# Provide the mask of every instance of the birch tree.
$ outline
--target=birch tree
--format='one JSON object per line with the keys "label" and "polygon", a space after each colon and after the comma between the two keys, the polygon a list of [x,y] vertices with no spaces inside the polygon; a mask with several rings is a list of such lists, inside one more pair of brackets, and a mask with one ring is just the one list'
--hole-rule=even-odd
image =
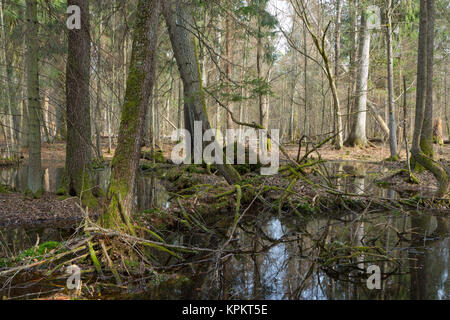
{"label": "birch tree", "polygon": [[367,100],[368,80],[370,59],[370,31],[367,22],[367,14],[363,8],[361,8],[361,22],[359,32],[358,68],[357,70],[356,93],[356,100],[351,132],[345,143],[348,146],[354,147],[357,146],[366,146],[368,141],[366,135]]}

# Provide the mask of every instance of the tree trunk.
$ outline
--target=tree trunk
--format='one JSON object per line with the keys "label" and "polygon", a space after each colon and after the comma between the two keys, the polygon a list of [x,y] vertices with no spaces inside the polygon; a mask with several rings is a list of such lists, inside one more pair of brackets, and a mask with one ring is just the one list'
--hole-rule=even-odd
{"label": "tree trunk", "polygon": [[390,130],[388,126],[379,113],[374,105],[370,102],[368,102],[367,105],[368,109],[372,114],[375,120],[386,135],[389,136],[390,132]]}
{"label": "tree trunk", "polygon": [[39,54],[38,33],[37,4],[37,0],[26,0],[27,26],[26,35],[27,51],[26,55],[27,65],[27,80],[28,112],[29,138],[28,136],[29,148],[28,186],[29,192],[36,196],[42,191],[41,153],[40,111],[39,84],[39,79],[38,58]]}
{"label": "tree trunk", "polygon": [[426,50],[426,87],[424,112],[424,116],[420,139],[420,146],[423,153],[430,158],[433,159],[433,118],[433,74],[434,52],[434,0],[427,1],[427,7]]}
{"label": "tree trunk", "polygon": [[139,0],[134,31],[132,52],[125,96],[120,125],[118,143],[112,163],[111,181],[108,193],[109,208],[102,216],[102,224],[107,227],[132,231],[131,220],[131,215],[134,209],[136,190],[136,185],[145,117],[155,80],[155,67],[160,7],[160,0]]}
{"label": "tree trunk", "polygon": [[101,112],[102,90],[101,78],[100,78],[102,63],[102,46],[103,24],[103,11],[102,0],[99,1],[100,12],[99,33],[97,43],[97,66],[96,70],[97,74],[97,87],[95,115],[95,123],[96,147],[97,157],[100,162],[103,158],[101,145],[102,119]]}
{"label": "tree trunk", "polygon": [[330,84],[332,90],[333,100],[335,112],[335,134],[337,134],[335,141],[335,145],[337,149],[341,149],[343,146],[343,124],[340,107],[340,104],[338,96],[338,79],[340,74],[339,70],[340,60],[340,51],[341,29],[341,17],[342,11],[341,0],[336,0],[336,12],[337,10],[336,19],[336,28],[335,51],[335,64],[334,81],[332,81],[331,77],[329,78]]}
{"label": "tree trunk", "polygon": [[13,87],[13,66],[10,58],[8,54],[8,45],[5,28],[4,9],[4,0],[0,0],[0,23],[2,43],[2,59],[5,71],[4,74],[6,76],[6,80],[7,84],[5,90],[6,94],[7,106],[7,111],[9,114],[9,126],[11,146],[12,158],[19,158],[19,152],[20,142],[19,138],[20,126],[20,114],[17,106],[16,99],[16,93]]}
{"label": "tree trunk", "polygon": [[[201,146],[195,146],[194,141],[194,121],[200,121],[202,124],[202,131],[210,130],[210,124],[208,120],[205,101],[205,96],[201,81],[201,72],[198,57],[198,51],[196,41],[190,29],[193,24],[192,9],[189,1],[185,0],[179,1],[163,1],[163,14],[167,25],[172,46],[184,87],[184,109],[185,129],[191,133],[191,156],[193,156],[196,148]],[[232,166],[217,164],[218,168],[221,173],[229,184],[235,184],[241,180],[240,176]]]}
{"label": "tree trunk", "polygon": [[309,98],[308,93],[308,72],[307,74],[308,66],[308,59],[306,55],[308,54],[307,39],[307,34],[306,27],[304,27],[303,32],[303,44],[304,48],[303,49],[305,54],[304,57],[304,71],[303,69],[304,76],[303,80],[304,84],[304,108],[303,129],[303,135],[308,135],[307,124],[307,118],[308,102]]}
{"label": "tree trunk", "polygon": [[[178,97],[177,116],[177,129],[182,129],[182,120],[183,102],[183,85],[181,79],[178,83]],[[178,137],[179,139],[181,138],[179,137]]]}
{"label": "tree trunk", "polygon": [[396,110],[394,100],[394,89],[393,60],[392,37],[392,23],[391,18],[392,4],[392,0],[387,0],[387,12],[386,16],[387,20],[387,27],[386,31],[387,47],[388,71],[388,89],[389,121],[389,128],[390,148],[391,158],[393,161],[398,159],[397,141],[397,137],[396,133],[397,129],[396,118],[395,120]]}
{"label": "tree trunk", "polygon": [[[226,46],[225,44],[226,50],[226,67],[227,81],[233,80],[232,79],[232,61],[233,57],[232,50],[232,23],[231,18],[227,14],[226,21],[226,40],[225,38]],[[230,112],[227,112],[227,129],[233,129],[233,123],[232,119],[231,114]],[[228,108],[232,113],[233,111],[233,103],[232,105],[231,99],[229,99]],[[231,90],[229,88],[228,93],[231,93]]]}
{"label": "tree trunk", "polygon": [[[259,81],[262,86],[263,76],[263,56],[264,58],[262,35],[261,17],[258,16],[258,26],[257,51],[257,76]],[[259,90],[258,96],[259,108],[259,120],[260,124],[266,129],[268,129],[267,124],[268,126],[267,102],[265,94]]]}
{"label": "tree trunk", "polygon": [[366,14],[363,10],[361,13],[361,22],[359,34],[359,61],[356,86],[356,105],[354,118],[351,132],[345,144],[352,147],[359,146],[367,146],[366,127],[367,103],[368,75],[369,73],[370,36],[370,32],[367,25],[367,19]]}
{"label": "tree trunk", "polygon": [[357,27],[358,19],[358,0],[352,0],[351,7],[352,37],[352,44],[350,56],[351,83],[351,99],[349,101],[349,105],[347,130],[348,137],[350,133],[353,126],[353,118],[351,115],[356,106],[356,82],[357,66],[358,44],[358,25]]}
{"label": "tree trunk", "polygon": [[432,101],[433,60],[434,48],[434,0],[420,0],[420,18],[418,56],[417,86],[416,101],[416,112],[415,125],[411,153],[415,161],[424,167],[434,175],[439,183],[439,189],[435,196],[443,197],[447,194],[449,186],[448,176],[445,169],[440,166],[438,162],[433,162],[435,161],[422,151],[422,142],[423,136],[422,132],[426,123],[432,115],[432,106],[426,106],[426,103]]}
{"label": "tree trunk", "polygon": [[90,51],[91,47],[89,25],[89,0],[68,0],[68,6],[73,5],[79,6],[81,10],[81,29],[68,30],[68,54],[66,70],[66,108],[67,130],[66,161],[66,193],[72,196],[82,196],[86,200],[90,200],[91,196],[89,178],[89,172],[91,161],[91,145],[90,100]]}
{"label": "tree trunk", "polygon": [[336,26],[335,47],[335,77],[337,81],[337,79],[339,75],[339,71],[340,51],[341,29],[341,12],[342,14],[341,0],[336,0]]}

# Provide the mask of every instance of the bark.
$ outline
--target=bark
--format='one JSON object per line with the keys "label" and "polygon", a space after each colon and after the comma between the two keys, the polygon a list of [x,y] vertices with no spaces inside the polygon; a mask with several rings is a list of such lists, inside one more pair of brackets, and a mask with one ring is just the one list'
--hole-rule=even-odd
{"label": "bark", "polygon": [[[226,21],[226,40],[225,38],[226,46],[225,44],[226,50],[226,69],[227,79],[229,82],[232,78],[232,58],[233,58],[231,45],[232,47],[232,23],[231,18],[227,14]],[[227,108],[231,111],[227,112],[227,129],[233,129],[233,123],[232,119],[231,114],[230,112],[233,112],[233,105],[230,101]],[[231,90],[228,90],[229,95],[231,92]]]}
{"label": "bark", "polygon": [[9,126],[11,146],[12,158],[19,158],[19,149],[20,143],[19,139],[20,125],[20,115],[17,104],[16,97],[16,90],[13,86],[13,67],[10,56],[8,53],[8,45],[6,33],[5,29],[4,8],[4,0],[0,0],[0,23],[2,43],[2,58],[3,64],[5,71],[7,85],[5,89],[6,95],[7,106],[7,110],[9,114]]}
{"label": "bark", "polygon": [[29,144],[28,191],[37,196],[42,190],[41,154],[41,143],[40,120],[39,78],[38,59],[39,54],[38,33],[37,4],[37,0],[26,0],[27,25],[26,36],[27,51],[26,53],[27,75],[28,118],[29,132],[28,140]]}
{"label": "bark", "polygon": [[370,32],[367,26],[366,13],[362,11],[361,16],[361,22],[359,34],[359,60],[356,85],[356,107],[354,111],[355,113],[351,132],[345,144],[352,147],[359,146],[367,146],[366,127],[367,103],[368,75],[369,73],[370,36]]}
{"label": "bark", "polygon": [[341,0],[336,0],[336,26],[335,47],[335,76],[336,80],[339,75],[340,48],[341,32],[341,15],[342,13]]}
{"label": "bark", "polygon": [[181,79],[178,83],[178,97],[177,116],[177,129],[181,129],[182,127],[182,120],[183,102],[183,87]]}
{"label": "bark", "polygon": [[390,130],[388,126],[379,113],[374,105],[370,102],[368,102],[367,105],[377,123],[378,123],[380,127],[387,136],[389,136],[390,132]]}
{"label": "bark", "polygon": [[426,130],[427,122],[432,121],[432,105],[427,107],[426,103],[432,101],[433,60],[434,48],[434,0],[421,0],[420,5],[420,17],[419,38],[418,61],[417,82],[416,105],[416,112],[415,125],[411,153],[415,161],[433,174],[439,182],[439,188],[436,194],[437,197],[443,197],[447,194],[449,186],[449,180],[446,170],[437,162],[436,162],[423,151],[422,146],[422,141],[424,138],[423,130]]}
{"label": "bark", "polygon": [[89,0],[68,0],[68,6],[73,5],[79,6],[81,10],[81,29],[68,30],[68,53],[66,69],[66,108],[67,130],[66,161],[66,193],[72,196],[82,196],[87,200],[91,197],[89,178],[88,179],[91,160],[91,134],[90,111],[90,51],[91,47],[89,25]]}
{"label": "bark", "polygon": [[352,33],[352,44],[350,56],[351,83],[351,91],[352,99],[349,98],[348,122],[347,127],[348,127],[347,131],[348,136],[353,125],[352,120],[353,117],[350,116],[352,112],[355,108],[356,102],[355,95],[356,97],[356,85],[357,63],[356,65],[358,50],[358,28],[357,24],[358,20],[358,0],[353,0],[351,4],[351,11]]}
{"label": "bark", "polygon": [[134,209],[136,190],[136,185],[145,117],[155,80],[155,67],[160,7],[160,0],[139,0],[133,38],[133,44],[124,102],[121,118],[117,148],[112,163],[111,181],[108,193],[109,208],[102,216],[102,224],[106,227],[132,231],[131,220],[131,215]]}
{"label": "bark", "polygon": [[426,87],[424,112],[424,116],[420,139],[420,144],[422,152],[427,156],[432,159],[434,155],[433,154],[433,107],[433,76],[434,72],[433,68],[434,58],[434,7],[434,0],[426,1],[427,7],[426,50]]}
{"label": "bark", "polygon": [[289,110],[290,114],[289,121],[289,138],[291,142],[294,141],[295,130],[294,125],[294,103],[297,81],[296,82],[297,70],[297,56],[294,50],[291,54],[291,72],[289,102]]}
{"label": "bark", "polygon": [[387,48],[388,70],[388,95],[389,117],[389,128],[390,150],[392,160],[398,160],[397,139],[397,134],[396,136],[397,126],[395,117],[396,113],[396,110],[394,102],[394,89],[393,60],[392,37],[392,25],[391,16],[392,4],[392,0],[387,0],[387,12],[386,16],[387,20],[386,36],[387,42]]}
{"label": "bark", "polygon": [[304,28],[303,33],[303,43],[304,47],[303,49],[305,54],[304,57],[304,72],[303,70],[304,76],[303,80],[304,84],[304,111],[303,128],[304,130],[303,135],[308,135],[307,124],[307,113],[309,101],[308,86],[308,57],[305,55],[308,55],[307,38],[307,33],[306,28]]}
{"label": "bark", "polygon": [[[257,47],[257,77],[261,82],[261,86],[264,80],[263,73],[263,56],[264,58],[262,31],[261,21],[261,17],[258,16],[258,24]],[[267,99],[266,95],[259,91],[258,97],[259,105],[259,121],[263,128],[268,129],[268,116]]]}
{"label": "bark", "polygon": [[[194,121],[201,121],[203,131],[211,129],[207,116],[205,100],[205,94],[202,85],[201,78],[201,72],[198,57],[198,50],[196,40],[191,31],[193,24],[191,1],[171,1],[163,1],[163,13],[169,33],[174,53],[183,83],[184,91],[184,109],[185,129],[191,133],[191,155],[193,155],[196,147],[194,143]],[[231,165],[217,165],[220,172],[229,184],[234,184],[242,180],[236,170]]]}
{"label": "bark", "polygon": [[100,14],[99,33],[97,43],[97,66],[96,70],[97,74],[97,89],[96,100],[95,117],[95,121],[94,126],[95,124],[96,145],[96,149],[98,160],[102,160],[103,158],[101,144],[101,139],[102,125],[101,127],[102,120],[101,111],[102,91],[102,87],[100,75],[102,66],[102,46],[103,24],[103,11],[102,0],[100,0],[99,3],[100,10]]}

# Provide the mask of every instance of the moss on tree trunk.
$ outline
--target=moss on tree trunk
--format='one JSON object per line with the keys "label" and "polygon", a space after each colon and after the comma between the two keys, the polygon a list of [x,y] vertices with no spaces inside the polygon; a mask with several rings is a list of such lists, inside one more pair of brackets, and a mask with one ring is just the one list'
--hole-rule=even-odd
{"label": "moss on tree trunk", "polygon": [[158,30],[158,20],[160,9],[160,0],[139,0],[134,32],[132,53],[121,120],[117,148],[112,163],[111,181],[107,196],[108,200],[108,207],[104,211],[101,218],[103,226],[110,228],[133,232],[131,221],[134,208],[136,182],[141,149],[141,145],[145,116],[155,79],[155,65]]}

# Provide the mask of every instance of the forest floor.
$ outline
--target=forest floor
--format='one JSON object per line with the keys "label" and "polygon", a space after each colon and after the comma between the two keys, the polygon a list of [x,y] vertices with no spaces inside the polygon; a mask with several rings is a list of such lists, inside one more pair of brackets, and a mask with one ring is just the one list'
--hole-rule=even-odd
{"label": "forest floor", "polygon": [[[325,145],[318,150],[323,160],[331,161],[354,161],[377,162],[381,162],[389,158],[390,152],[388,143],[383,143],[377,142],[365,148],[356,148],[344,147],[340,150],[336,150],[332,145]],[[64,165],[66,148],[65,142],[58,142],[53,144],[44,143],[42,146],[42,163],[43,167],[50,165],[60,164]],[[450,160],[450,143],[443,146],[435,146],[435,155],[438,160]],[[115,146],[113,145],[111,152],[108,152],[106,141],[102,141],[102,151],[104,159],[108,161],[112,159],[115,151]],[[283,146],[292,158],[296,158],[298,151],[298,144],[284,144]],[[165,158],[169,160],[174,144],[162,143],[161,145]],[[400,159],[404,160],[406,156],[404,147],[402,147],[400,153]],[[22,148],[21,153],[22,158],[26,161],[27,155],[27,150]],[[301,154],[304,154],[305,148],[303,145]],[[143,148],[144,151],[149,151],[149,148]],[[280,153],[281,159],[283,159],[283,155]]]}
{"label": "forest floor", "polygon": [[[114,271],[109,272],[105,283],[92,276],[95,270],[89,260],[85,260],[89,253],[83,243],[92,239],[96,254],[109,255],[101,252],[104,239],[108,239],[107,245],[115,246],[116,252],[112,257],[122,279],[129,283],[150,275],[137,268],[129,275],[126,262],[120,252],[130,240],[149,244],[157,235],[169,236],[173,230],[186,235],[186,239],[193,235],[212,235],[229,245],[240,237],[232,232],[229,237],[230,226],[234,229],[240,221],[254,221],[264,213],[291,216],[301,222],[321,216],[340,218],[343,214],[389,212],[395,215],[403,212],[431,210],[437,214],[448,215],[450,209],[448,201],[423,198],[424,193],[432,195],[437,186],[435,178],[426,171],[415,175],[422,184],[416,185],[406,182],[404,153],[402,161],[394,162],[384,161],[389,155],[389,149],[381,144],[363,149],[345,148],[339,151],[327,146],[319,150],[322,159],[337,162],[338,170],[328,172],[324,164],[294,170],[285,159],[281,158],[279,174],[272,176],[261,176],[258,171],[242,173],[243,182],[238,186],[228,185],[223,177],[217,174],[215,167],[208,168],[198,165],[173,165],[168,162],[153,164],[147,160],[142,160],[142,174],[159,180],[170,197],[168,207],[158,207],[140,212],[133,217],[136,224],[150,235],[131,238],[125,234],[117,234],[92,224],[94,234],[80,234],[64,242],[64,247],[57,247],[38,259],[32,255],[21,260],[12,257],[2,262],[9,267],[2,269],[0,260],[0,274],[11,276],[8,272],[17,268],[26,268],[16,280],[19,288],[25,283],[44,283],[38,289],[43,292],[43,288],[54,289],[54,281],[65,281],[66,277],[55,266],[53,260],[67,255],[63,263],[76,261],[86,273],[83,283],[90,283],[82,293],[82,297],[99,292],[106,297],[126,291],[120,281],[114,286]],[[78,199],[60,197],[47,193],[40,199],[31,199],[20,193],[5,189],[0,191],[0,228],[4,226],[74,221],[74,225],[85,218],[85,214],[78,204]],[[42,155],[44,167],[64,167],[65,144],[43,145]],[[356,181],[367,178],[366,186],[375,185],[397,191],[393,199],[380,189],[374,193],[364,190],[359,194]],[[63,285],[57,282],[57,294],[41,294],[55,300],[69,300],[71,296]],[[448,145],[436,150],[437,157],[448,169],[450,149]],[[153,253],[168,263],[173,253],[163,255],[161,247],[168,246],[164,241],[152,243],[157,246]],[[284,146],[292,159],[297,157],[298,147],[294,145]],[[170,159],[171,145],[163,145],[165,159]],[[180,281],[175,267],[173,275],[168,272],[170,282]],[[313,163],[319,157],[314,153],[309,163]],[[90,219],[85,222],[96,221],[89,209]],[[105,160],[110,160],[113,154],[104,154]],[[37,294],[31,288],[26,297]],[[19,291],[13,292],[11,296],[20,296]],[[41,248],[35,246],[34,252]]]}
{"label": "forest floor", "polygon": [[[418,185],[406,182],[406,174],[400,170],[406,167],[404,149],[400,155],[401,161],[395,162],[385,161],[389,156],[389,149],[387,145],[378,143],[366,148],[350,148],[344,147],[341,151],[327,145],[318,150],[323,160],[376,165],[381,165],[386,168],[384,173],[377,176],[377,180],[386,186],[401,193],[408,193],[421,192],[421,194],[432,194],[437,188],[436,179],[428,172],[423,172],[415,175],[422,184]],[[0,192],[0,225],[23,224],[34,222],[70,220],[81,220],[85,217],[77,204],[80,200],[72,198],[65,198],[50,194],[46,194],[40,199],[31,199],[20,193],[10,192],[4,193]],[[184,177],[175,181],[169,188],[175,191],[188,187],[195,187],[195,185],[211,185],[215,187],[215,191],[221,190],[223,192],[231,191],[222,176],[191,172]],[[42,149],[42,164],[43,168],[52,167],[64,167],[65,155],[65,143],[56,143],[51,145],[45,143]],[[292,191],[312,199],[320,193],[309,185],[299,181],[292,187]],[[435,153],[437,158],[448,167],[450,159],[450,145],[435,146]],[[279,175],[265,179],[267,185],[288,188],[289,180]],[[284,146],[291,158],[297,158],[298,146],[291,144]],[[166,144],[162,145],[164,157],[169,160],[173,145]],[[113,155],[114,148],[110,154],[105,146],[102,152],[106,161],[111,160]],[[214,194],[200,198],[208,204],[214,201],[210,196],[214,198]],[[272,192],[271,198],[276,199],[283,196],[283,192]],[[287,160],[281,155],[281,165],[287,164]],[[26,163],[26,150],[23,150],[23,163]],[[317,160],[317,153],[313,155]],[[326,192],[321,192],[324,197]]]}

